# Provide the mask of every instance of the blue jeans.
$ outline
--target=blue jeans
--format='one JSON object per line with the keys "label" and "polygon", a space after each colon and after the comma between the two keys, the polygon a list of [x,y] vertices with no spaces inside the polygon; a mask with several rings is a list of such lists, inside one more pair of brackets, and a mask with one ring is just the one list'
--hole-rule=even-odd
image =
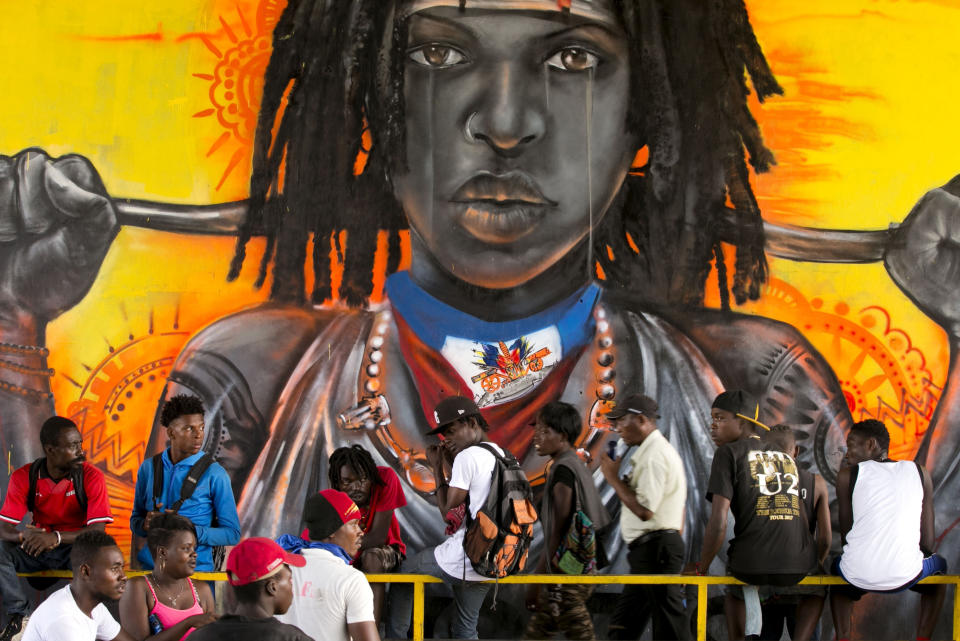
{"label": "blue jeans", "polygon": [[[435,559],[434,548],[428,548],[403,561],[398,573],[427,574],[441,579],[453,590],[456,611],[451,630],[453,637],[459,639],[478,639],[477,626],[480,608],[492,584],[481,582],[463,581],[448,574],[441,569]],[[396,583],[391,585],[389,611],[386,623],[386,638],[406,639],[411,620],[413,601],[413,583]]]}

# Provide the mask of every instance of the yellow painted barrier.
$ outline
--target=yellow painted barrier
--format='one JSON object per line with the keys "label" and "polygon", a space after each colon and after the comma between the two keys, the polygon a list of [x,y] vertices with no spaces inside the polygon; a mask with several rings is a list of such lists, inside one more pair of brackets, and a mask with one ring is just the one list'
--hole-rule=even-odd
{"label": "yellow painted barrier", "polygon": [[[623,585],[632,584],[655,585],[676,584],[697,586],[697,641],[706,641],[707,610],[706,606],[708,585],[735,585],[743,583],[730,576],[647,575],[543,575],[523,574],[500,579],[499,584],[566,584]],[[366,574],[369,583],[410,583],[414,584],[413,629],[413,641],[424,641],[424,615],[425,585],[429,583],[443,583],[441,579],[429,575],[399,574]],[[846,583],[841,577],[828,575],[807,576],[800,585],[840,585]],[[927,584],[943,584],[960,586],[960,575],[940,575],[926,578],[920,583]],[[953,609],[953,639],[960,639],[960,599],[955,591]],[[27,577],[43,577],[72,578],[72,573],[67,570],[49,570],[40,572],[18,574]],[[192,575],[193,579],[211,581],[227,581],[226,573],[221,572],[197,572]],[[128,576],[146,575],[147,571],[127,571]]]}

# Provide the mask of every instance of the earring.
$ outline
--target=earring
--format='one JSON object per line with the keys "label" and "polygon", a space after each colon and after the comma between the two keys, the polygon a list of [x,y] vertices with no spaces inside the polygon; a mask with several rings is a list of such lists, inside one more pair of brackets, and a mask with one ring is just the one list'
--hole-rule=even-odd
{"label": "earring", "polygon": [[164,571],[165,563],[165,557],[160,557],[159,560],[159,568],[162,573]]}

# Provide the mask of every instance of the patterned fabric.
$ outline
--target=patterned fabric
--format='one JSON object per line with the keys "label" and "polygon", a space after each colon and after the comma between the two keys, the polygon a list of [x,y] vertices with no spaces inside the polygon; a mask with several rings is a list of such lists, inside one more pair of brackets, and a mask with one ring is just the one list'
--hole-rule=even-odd
{"label": "patterned fabric", "polygon": [[544,585],[539,594],[537,609],[529,621],[525,635],[526,639],[548,639],[560,632],[568,639],[592,641],[595,637],[593,623],[585,602],[593,591],[593,586],[583,585],[564,584],[562,585]]}
{"label": "patterned fabric", "polygon": [[463,503],[449,510],[444,518],[447,525],[445,529],[445,533],[448,537],[453,534],[459,529],[466,517],[466,504]]}
{"label": "patterned fabric", "polygon": [[590,574],[596,571],[597,560],[596,535],[592,521],[582,509],[577,509],[571,520],[570,526],[565,537],[561,541],[554,556],[553,563],[555,568],[566,574]]}

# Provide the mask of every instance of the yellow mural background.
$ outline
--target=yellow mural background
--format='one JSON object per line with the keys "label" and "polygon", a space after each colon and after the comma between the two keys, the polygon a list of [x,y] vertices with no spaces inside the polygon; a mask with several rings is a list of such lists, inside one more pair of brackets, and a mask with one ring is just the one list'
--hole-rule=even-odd
{"label": "yellow mural background", "polygon": [[[279,8],[277,0],[172,0],[134,5],[114,0],[4,2],[0,36],[4,93],[0,103],[0,152],[10,154],[35,145],[54,155],[78,152],[93,160],[112,196],[189,203],[221,202],[245,197],[249,172],[249,123],[257,89],[255,68],[264,59],[271,20]],[[780,166],[754,181],[767,219],[817,227],[873,229],[901,220],[924,192],[960,173],[960,128],[957,124],[960,4],[952,1],[754,0],[748,2],[757,34],[786,93],[755,110]],[[140,463],[166,369],[190,333],[214,319],[263,299],[266,292],[253,290],[258,244],[237,283],[225,282],[233,241],[124,228],[112,246],[90,294],[47,327],[58,412],[87,415],[85,431],[93,454],[124,485]],[[801,329],[832,364],[853,406],[894,420],[894,452],[908,453],[918,442],[944,379],[948,355],[945,335],[898,291],[880,265],[816,265],[770,259],[773,278],[766,298],[741,309],[789,321]],[[235,59],[234,90],[229,96],[227,69]],[[710,288],[707,304],[718,304]]]}

